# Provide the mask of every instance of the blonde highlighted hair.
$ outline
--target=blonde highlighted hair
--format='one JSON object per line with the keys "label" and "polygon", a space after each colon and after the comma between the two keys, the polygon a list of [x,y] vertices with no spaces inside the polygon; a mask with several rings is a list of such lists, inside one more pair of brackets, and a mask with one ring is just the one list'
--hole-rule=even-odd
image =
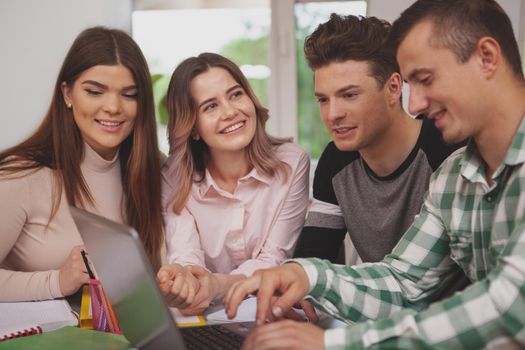
{"label": "blonde highlighted hair", "polygon": [[180,213],[186,203],[194,181],[203,181],[207,162],[209,158],[208,147],[202,139],[195,140],[191,137],[197,118],[197,107],[191,92],[191,83],[194,78],[214,67],[221,68],[227,71],[244,90],[253,102],[256,110],[256,129],[254,137],[248,146],[246,152],[249,163],[260,172],[269,176],[276,176],[278,172],[282,172],[286,180],[288,174],[286,164],[278,159],[275,152],[276,146],[292,140],[273,137],[266,133],[265,125],[269,117],[268,109],[261,105],[250,86],[246,78],[237,65],[228,59],[220,55],[212,53],[203,53],[195,57],[191,57],[185,60],[175,69],[169,84],[167,98],[167,108],[169,117],[168,126],[168,136],[170,147],[169,155],[172,160],[168,172],[169,176],[174,178],[174,190],[168,201],[175,213]]}

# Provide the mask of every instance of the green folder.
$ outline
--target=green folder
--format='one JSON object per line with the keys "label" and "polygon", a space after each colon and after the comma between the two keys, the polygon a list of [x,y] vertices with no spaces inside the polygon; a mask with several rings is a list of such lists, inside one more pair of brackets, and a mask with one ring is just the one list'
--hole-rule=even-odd
{"label": "green folder", "polygon": [[77,328],[68,326],[57,330],[35,335],[21,337],[16,339],[12,339],[0,342],[0,350],[33,349],[44,350],[48,349],[52,350],[61,349],[89,350],[93,349],[116,350],[134,349],[132,345],[128,342],[124,336],[108,333]]}

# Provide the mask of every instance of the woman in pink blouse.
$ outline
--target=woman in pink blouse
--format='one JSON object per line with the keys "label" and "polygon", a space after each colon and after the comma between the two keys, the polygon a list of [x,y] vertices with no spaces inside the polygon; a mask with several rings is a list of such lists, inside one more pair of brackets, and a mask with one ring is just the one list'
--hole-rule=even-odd
{"label": "woman in pink blouse", "polygon": [[289,140],[269,136],[264,129],[269,111],[261,105],[239,68],[231,61],[217,54],[204,53],[196,57],[188,58],[177,67],[171,79],[168,91],[168,99],[170,155],[162,169],[163,187],[162,191],[166,237],[168,265],[163,266],[158,273],[162,288],[172,306],[180,307],[187,314],[201,312],[213,301],[221,298],[232,284],[251,275],[255,270],[275,266],[291,256],[304,222],[308,201],[309,158],[303,150]]}

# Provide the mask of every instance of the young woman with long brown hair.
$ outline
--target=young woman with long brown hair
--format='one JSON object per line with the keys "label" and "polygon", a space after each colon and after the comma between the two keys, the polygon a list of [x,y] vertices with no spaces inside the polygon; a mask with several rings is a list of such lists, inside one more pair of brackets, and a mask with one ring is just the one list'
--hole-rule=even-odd
{"label": "young woman with long brown hair", "polygon": [[168,100],[170,155],[163,168],[163,204],[165,219],[168,264],[157,273],[171,305],[184,309],[188,313],[200,312],[214,300],[221,298],[231,284],[249,275],[257,269],[275,266],[292,255],[296,240],[303,226],[308,200],[309,159],[306,153],[289,139],[278,139],[267,134],[264,128],[269,116],[268,110],[261,105],[239,67],[225,57],[210,53],[204,53],[196,57],[188,58],[177,67],[172,76],[168,91]]}
{"label": "young woman with long brown hair", "polygon": [[81,256],[82,241],[69,212],[69,205],[77,206],[119,222],[134,226],[140,234],[146,251],[154,266],[160,266],[160,254],[163,226],[160,202],[160,154],[158,150],[153,97],[150,76],[144,56],[132,38],[123,31],[100,27],[94,27],[85,30],[77,37],[66,56],[57,78],[51,103],[45,118],[34,134],[21,143],[0,153],[0,236],[2,240],[0,247],[0,301],[19,301],[57,298],[75,293],[88,279]]}

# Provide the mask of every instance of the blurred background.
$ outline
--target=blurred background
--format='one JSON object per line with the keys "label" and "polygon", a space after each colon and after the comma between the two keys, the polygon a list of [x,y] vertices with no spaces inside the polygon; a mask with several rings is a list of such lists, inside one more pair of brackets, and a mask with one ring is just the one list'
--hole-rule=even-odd
{"label": "blurred background", "polygon": [[[183,59],[206,51],[219,53],[226,56],[238,64],[249,79],[258,97],[270,110],[269,133],[278,136],[291,136],[308,151],[312,159],[312,171],[329,138],[320,119],[313,91],[312,73],[303,57],[303,39],[332,13],[374,16],[392,21],[415,0],[362,0],[340,1],[275,0],[53,0],[0,0],[0,124],[0,150],[24,139],[36,128],[47,110],[58,71],[67,50],[78,33],[85,28],[94,25],[103,25],[120,28],[130,33],[138,43],[147,58],[154,83],[160,146],[167,155],[165,95],[170,76],[174,69]],[[524,40],[525,0],[499,0],[511,18],[522,53]]]}

